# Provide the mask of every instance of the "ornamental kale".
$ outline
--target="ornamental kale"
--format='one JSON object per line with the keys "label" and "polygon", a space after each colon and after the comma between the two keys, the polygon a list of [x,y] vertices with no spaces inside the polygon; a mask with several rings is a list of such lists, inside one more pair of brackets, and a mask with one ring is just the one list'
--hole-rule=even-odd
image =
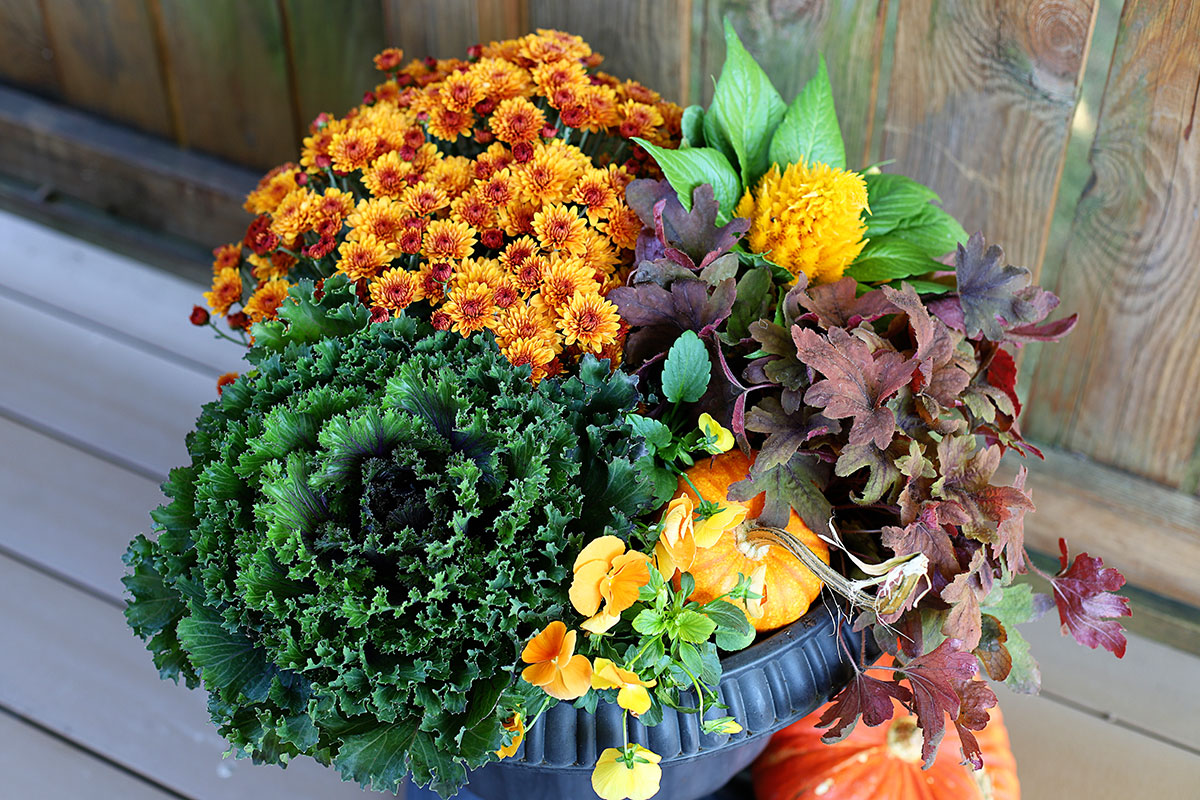
{"label": "ornamental kale", "polygon": [[448,795],[501,746],[512,667],[529,636],[567,608],[572,560],[586,542],[606,534],[628,539],[649,498],[649,482],[633,469],[645,444],[625,420],[638,400],[633,379],[588,356],[577,378],[531,385],[528,367],[514,368],[485,336],[469,340],[432,329],[407,317],[370,325],[347,280],[329,278],[320,292],[304,281],[280,311],[281,321],[259,325],[248,358],[254,368],[205,407],[188,441],[192,464],[173,470],[163,489],[172,500],[153,513],[158,538],[137,537],[127,551],[128,623],[147,642],[162,676],[206,685],[213,719],[238,754],[277,764],[303,754],[337,766],[345,778],[393,792],[406,773]]}

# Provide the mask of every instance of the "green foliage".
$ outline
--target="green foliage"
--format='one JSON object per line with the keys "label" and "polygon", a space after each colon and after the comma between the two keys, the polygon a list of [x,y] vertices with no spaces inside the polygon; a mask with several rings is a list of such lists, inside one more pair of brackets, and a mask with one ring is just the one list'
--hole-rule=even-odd
{"label": "green foliage", "polygon": [[138,536],[126,553],[129,625],[147,641],[164,676],[205,683],[214,720],[236,749],[258,760],[278,763],[303,754],[334,765],[348,778],[392,791],[406,772],[448,795],[502,743],[500,698],[526,639],[567,608],[571,558],[587,540],[609,533],[628,539],[649,498],[651,484],[632,467],[645,450],[641,436],[625,421],[638,399],[633,379],[586,358],[578,378],[530,385],[528,367],[513,368],[489,339],[434,333],[407,317],[372,325],[343,304],[353,289],[337,276],[328,280],[318,301],[309,285],[297,288],[277,323],[260,326],[248,358],[254,368],[205,407],[188,441],[192,464],[173,471],[163,490],[172,500],[155,513],[157,541]]}
{"label": "green foliage", "polygon": [[822,56],[817,74],[811,78],[788,108],[779,126],[771,137],[769,149],[769,163],[779,164],[780,170],[793,163],[825,163],[842,170],[846,167],[845,149],[837,118],[826,65]]}
{"label": "green foliage", "polygon": [[685,331],[670,349],[664,367],[662,379],[662,388],[668,401],[674,403],[684,402],[693,403],[702,398],[711,378],[711,365],[705,345],[693,331]]}
{"label": "green foliage", "polygon": [[743,186],[751,186],[769,168],[768,153],[771,136],[787,111],[784,102],[766,74],[743,46],[728,17],[725,21],[726,58],[710,107],[704,117],[703,131],[706,143],[722,152],[731,163],[736,162]]}
{"label": "green foliage", "polygon": [[675,150],[663,148],[641,139],[633,139],[653,157],[676,192],[685,209],[691,210],[693,192],[698,186],[711,185],[719,207],[717,222],[723,224],[728,221],[741,195],[742,184],[726,156],[719,150],[709,147],[692,147]]}

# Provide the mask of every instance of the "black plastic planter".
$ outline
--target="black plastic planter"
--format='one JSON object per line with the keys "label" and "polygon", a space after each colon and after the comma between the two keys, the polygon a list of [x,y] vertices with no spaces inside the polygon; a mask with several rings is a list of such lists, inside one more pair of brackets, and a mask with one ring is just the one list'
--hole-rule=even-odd
{"label": "black plastic planter", "polygon": [[[719,694],[728,711],[714,709],[710,716],[732,715],[745,729],[735,735],[708,735],[700,733],[697,716],[666,710],[662,723],[650,729],[633,719],[629,725],[629,738],[661,755],[662,779],[657,800],[696,800],[716,791],[764,750],[771,734],[809,713],[833,696],[849,679],[853,669],[841,648],[857,654],[863,639],[843,620],[841,646],[836,635],[837,613],[828,603],[815,606],[806,616],[747,649],[724,659]],[[535,726],[514,758],[488,765],[470,776],[469,792],[483,800],[584,800],[595,797],[589,780],[597,757],[605,748],[622,746],[622,711],[614,704],[602,703],[594,716],[567,703],[559,703]]]}

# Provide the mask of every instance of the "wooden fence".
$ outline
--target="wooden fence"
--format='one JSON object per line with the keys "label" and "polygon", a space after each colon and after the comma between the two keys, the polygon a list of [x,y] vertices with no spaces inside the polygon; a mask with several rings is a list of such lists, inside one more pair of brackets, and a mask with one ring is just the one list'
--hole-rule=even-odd
{"label": "wooden fence", "polygon": [[[470,44],[550,26],[579,33],[607,58],[604,69],[642,81],[684,104],[706,100],[723,57],[720,20],[727,14],[788,100],[813,70],[820,53],[826,55],[852,167],[892,159],[897,169],[936,188],[947,210],[1005,247],[1011,262],[1030,266],[1083,321],[1064,344],[1027,354],[1028,435],[1050,448],[1033,481],[1039,509],[1029,535],[1042,549],[1053,550],[1060,531],[1123,567],[1137,583],[1200,606],[1200,399],[1200,131],[1195,130],[1200,74],[1200,3],[1174,0],[992,0],[377,0],[0,0],[0,81],[257,169],[295,157],[300,132],[320,110],[342,113],[377,81],[369,57],[386,45],[401,45],[410,56],[463,54]],[[1117,33],[1089,152],[1091,179],[1060,197],[1060,182],[1097,16],[1111,12]],[[1074,210],[1062,226],[1061,257],[1043,266],[1056,206]]]}

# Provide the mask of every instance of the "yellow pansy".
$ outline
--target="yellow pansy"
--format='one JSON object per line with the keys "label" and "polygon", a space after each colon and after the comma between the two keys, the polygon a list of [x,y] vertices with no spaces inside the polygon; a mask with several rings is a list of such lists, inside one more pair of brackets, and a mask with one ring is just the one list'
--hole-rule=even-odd
{"label": "yellow pansy", "polygon": [[495,751],[497,756],[501,759],[514,756],[522,743],[525,733],[525,727],[523,715],[517,711],[506,721],[502,725],[503,729],[514,734],[509,744],[502,746],[499,750]]}
{"label": "yellow pansy", "polygon": [[662,770],[659,764],[661,756],[637,744],[630,744],[624,749],[606,748],[600,756],[592,774],[592,788],[602,800],[647,800],[657,794],[660,785]]}
{"label": "yellow pansy", "polygon": [[593,663],[591,686],[595,689],[619,689],[617,701],[619,706],[638,716],[649,710],[651,702],[647,688],[656,686],[656,680],[644,681],[635,673],[617,666],[611,660],[604,658],[596,658]]}
{"label": "yellow pansy", "polygon": [[732,432],[722,426],[709,413],[702,413],[698,421],[698,427],[705,436],[713,440],[704,446],[710,454],[719,454],[729,451],[733,447],[735,442]]}

